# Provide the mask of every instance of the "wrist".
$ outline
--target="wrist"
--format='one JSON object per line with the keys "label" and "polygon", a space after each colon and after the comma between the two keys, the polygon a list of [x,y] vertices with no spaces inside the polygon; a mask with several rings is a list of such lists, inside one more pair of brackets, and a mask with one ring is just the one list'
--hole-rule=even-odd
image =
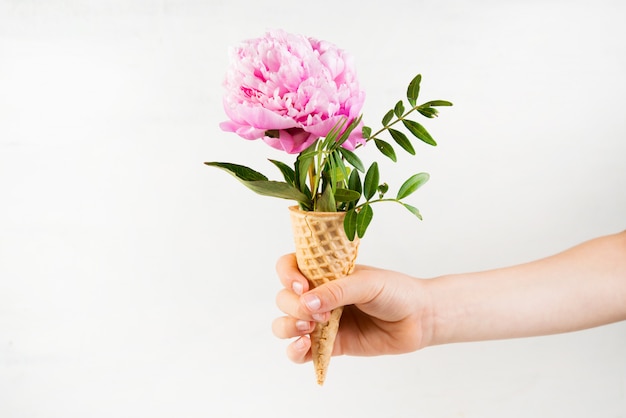
{"label": "wrist", "polygon": [[449,283],[455,279],[448,276],[442,276],[430,279],[423,280],[423,291],[425,295],[425,302],[427,307],[425,308],[422,326],[424,327],[425,347],[449,343],[455,341],[454,332],[455,316],[458,317],[459,313],[455,312],[462,305],[453,300],[454,296],[449,290]]}
{"label": "wrist", "polygon": [[435,297],[436,293],[434,279],[416,279],[417,289],[417,307],[418,311],[417,318],[417,327],[419,328],[421,337],[420,348],[425,348],[431,346],[440,344],[438,341],[439,325],[437,324],[436,299]]}

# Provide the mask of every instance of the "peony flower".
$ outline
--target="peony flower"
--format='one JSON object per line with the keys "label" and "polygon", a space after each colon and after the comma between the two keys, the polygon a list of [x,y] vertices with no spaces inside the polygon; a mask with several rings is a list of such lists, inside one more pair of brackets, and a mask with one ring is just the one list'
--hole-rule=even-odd
{"label": "peony flower", "polygon": [[[325,135],[342,119],[347,119],[346,125],[359,117],[366,95],[359,87],[352,56],[330,43],[278,30],[268,32],[264,37],[248,40],[230,51],[230,64],[224,83],[226,91],[223,100],[224,109],[230,120],[219,124],[224,131],[233,132],[246,139],[252,140],[261,138],[271,146],[291,154],[300,152]],[[343,146],[351,151],[359,144],[365,144],[361,130],[362,125],[354,130]]]}

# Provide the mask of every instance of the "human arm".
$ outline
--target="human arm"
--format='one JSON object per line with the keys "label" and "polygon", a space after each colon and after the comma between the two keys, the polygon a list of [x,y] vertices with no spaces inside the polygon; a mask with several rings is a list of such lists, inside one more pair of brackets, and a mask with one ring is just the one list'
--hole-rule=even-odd
{"label": "human arm", "polygon": [[[352,275],[309,291],[307,282],[298,271],[293,256],[285,256],[278,262],[277,270],[285,288],[277,297],[277,304],[288,315],[274,321],[274,333],[282,339],[307,335],[307,329],[295,329],[296,322],[305,321],[311,329],[313,320],[324,321],[330,309],[347,304],[348,320],[342,319],[334,354],[371,355],[407,352],[427,346],[455,342],[522,337],[579,330],[626,319],[626,231],[586,242],[560,253],[540,260],[505,268],[473,273],[448,275],[426,280],[413,278],[395,272],[359,266]],[[288,355],[293,361],[301,362],[310,359],[309,344],[306,338],[300,338],[288,347]],[[313,299],[320,302],[306,304]]]}
{"label": "human arm", "polygon": [[512,338],[552,334],[580,330],[626,319],[626,231],[591,240],[552,256],[524,264],[482,272],[443,276],[430,281],[427,286],[436,306],[433,310],[431,345],[455,342]]}

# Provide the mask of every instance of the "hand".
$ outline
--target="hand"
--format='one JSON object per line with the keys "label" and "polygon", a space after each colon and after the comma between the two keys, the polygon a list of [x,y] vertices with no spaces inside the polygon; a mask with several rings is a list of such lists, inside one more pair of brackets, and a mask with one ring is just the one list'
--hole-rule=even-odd
{"label": "hand", "polygon": [[429,298],[425,282],[399,273],[357,265],[353,274],[311,290],[308,282],[298,269],[295,254],[289,254],[280,258],[277,264],[277,272],[284,287],[278,294],[276,300],[277,305],[287,316],[277,318],[273,323],[273,333],[280,338],[297,338],[287,349],[287,355],[294,362],[301,363],[311,360],[310,340],[307,336],[313,329],[316,322],[327,322],[331,310],[340,306],[345,306],[334,348],[333,355],[369,356],[410,352],[426,346],[432,332]]}
{"label": "hand", "polygon": [[277,296],[277,305],[288,316],[275,319],[273,325],[274,334],[280,338],[299,338],[287,348],[288,358],[299,363],[311,360],[310,341],[306,336],[314,329],[314,321],[325,322],[333,308],[345,305],[333,354],[342,354],[367,356],[410,352],[426,346],[448,343],[526,337],[574,331],[626,320],[626,231],[591,240],[549,257],[518,265],[479,272],[447,275],[425,280],[416,279],[399,273],[358,265],[353,274],[311,290],[306,279],[299,271],[294,254],[282,257],[277,264],[278,276],[285,287]]}

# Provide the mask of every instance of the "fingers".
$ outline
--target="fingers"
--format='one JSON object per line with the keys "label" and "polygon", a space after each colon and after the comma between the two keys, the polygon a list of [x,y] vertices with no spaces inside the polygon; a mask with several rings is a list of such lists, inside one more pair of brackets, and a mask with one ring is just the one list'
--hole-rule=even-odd
{"label": "fingers", "polygon": [[315,320],[319,320],[319,316],[315,313],[315,319],[313,316],[301,302],[301,297],[296,294],[292,291],[288,289],[281,289],[276,296],[276,305],[281,311],[293,318],[308,321]]}
{"label": "fingers", "polygon": [[298,269],[295,254],[288,254],[280,258],[276,265],[276,270],[284,288],[277,294],[276,303],[280,310],[290,316],[276,318],[272,324],[272,330],[275,336],[282,339],[297,338],[287,346],[286,353],[288,358],[295,363],[303,363],[312,360],[310,334],[314,330],[315,324],[312,317],[304,308],[300,300],[300,296],[309,290],[309,284],[307,280]]}
{"label": "fingers", "polygon": [[315,326],[314,322],[288,317],[279,317],[274,320],[272,324],[272,331],[276,337],[283,339],[293,338],[311,333]]}
{"label": "fingers", "polygon": [[289,359],[296,363],[303,363],[312,360],[311,343],[309,335],[314,329],[316,322],[325,322],[329,319],[331,311],[337,307],[349,305],[356,305],[367,313],[376,314],[379,309],[388,309],[391,301],[385,290],[385,284],[388,273],[381,270],[357,266],[355,272],[349,276],[331,282],[310,290],[308,281],[298,269],[295,254],[289,254],[280,258],[276,265],[276,270],[284,289],[280,290],[276,297],[276,303],[280,310],[287,315],[276,319],[272,324],[272,332],[279,338],[287,339],[297,338],[288,345],[286,352]]}
{"label": "fingers", "polygon": [[330,311],[338,307],[353,304],[367,304],[380,295],[384,287],[385,280],[381,280],[382,271],[365,267],[358,266],[354,273],[344,278],[330,282],[309,291],[309,283],[298,269],[295,254],[289,254],[280,258],[277,263],[276,269],[280,279],[285,288],[278,293],[276,300],[277,306],[286,314],[293,317],[309,321],[324,322],[328,320]]}
{"label": "fingers", "polygon": [[309,283],[299,270],[297,264],[295,254],[291,253],[280,257],[276,265],[276,270],[280,280],[284,287],[288,289],[292,289],[296,294],[300,295],[309,290]]}
{"label": "fingers", "polygon": [[[325,322],[327,315],[321,314],[311,314],[308,309],[315,308],[317,303],[314,299],[311,303],[310,298],[301,300],[300,296],[309,291],[309,284],[307,280],[298,269],[295,254],[287,254],[278,260],[276,267],[277,272],[282,284],[286,287],[277,293],[276,303],[281,311],[293,317],[309,321],[314,320],[318,322]],[[303,302],[307,304],[303,306]]]}
{"label": "fingers", "polygon": [[371,270],[364,269],[355,271],[352,275],[327,283],[312,290],[304,294],[300,298],[301,306],[303,305],[305,312],[309,314],[312,319],[317,320],[321,320],[326,319],[319,316],[326,316],[328,312],[338,307],[354,304],[366,304],[374,300],[380,295],[384,288],[384,280],[376,279],[370,274]]}
{"label": "fingers", "polygon": [[302,336],[293,342],[287,347],[286,352],[288,358],[293,362],[298,364],[307,362],[312,360],[311,347],[311,341],[309,336]]}
{"label": "fingers", "polygon": [[296,363],[303,363],[311,360],[312,356],[310,351],[311,343],[309,335],[315,328],[315,323],[308,321],[300,320],[290,317],[281,317],[274,320],[272,324],[272,332],[279,338],[285,339],[299,337],[287,346],[286,351],[287,357],[292,361]]}

